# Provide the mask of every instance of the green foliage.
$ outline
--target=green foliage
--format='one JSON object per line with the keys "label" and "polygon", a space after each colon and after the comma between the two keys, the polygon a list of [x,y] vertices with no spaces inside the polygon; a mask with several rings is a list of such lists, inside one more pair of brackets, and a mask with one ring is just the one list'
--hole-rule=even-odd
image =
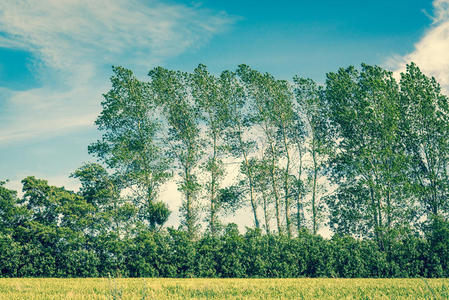
{"label": "green foliage", "polygon": [[203,144],[200,134],[200,112],[197,106],[193,103],[189,91],[188,84],[189,76],[185,72],[173,71],[158,67],[148,72],[151,79],[150,86],[156,97],[156,101],[161,107],[167,123],[168,131],[165,141],[168,145],[167,154],[175,159],[177,166],[178,173],[182,179],[178,189],[185,195],[185,200],[180,209],[183,216],[182,223],[192,238],[196,235],[199,227],[198,222],[198,208],[197,199],[200,191],[200,187],[196,173],[196,169],[199,164],[202,152]]}
{"label": "green foliage", "polygon": [[19,277],[18,271],[21,260],[20,262],[22,248],[20,243],[16,242],[12,236],[4,234],[5,233],[0,232],[0,259],[1,263],[0,268],[0,277]]}
{"label": "green foliage", "polygon": [[410,158],[408,177],[414,197],[421,202],[422,208],[428,216],[443,213],[447,215],[449,211],[448,200],[449,191],[447,186],[449,163],[449,136],[447,128],[449,124],[449,98],[441,93],[441,88],[434,78],[430,78],[424,75],[416,65],[413,63],[408,65],[405,73],[401,73],[401,79],[400,84],[401,126],[406,152]]}
{"label": "green foliage", "polygon": [[214,76],[210,74],[205,66],[200,64],[190,76],[190,85],[192,89],[192,95],[200,113],[200,118],[204,123],[206,129],[204,133],[206,137],[205,139],[206,145],[211,145],[204,150],[206,154],[205,161],[202,167],[209,175],[207,180],[205,186],[209,200],[209,207],[207,220],[209,224],[209,229],[212,234],[216,234],[220,225],[219,216],[222,212],[220,203],[219,194],[220,184],[225,175],[225,170],[223,162],[223,158],[226,153],[225,140],[225,135],[226,121],[228,117],[229,107],[229,100],[222,92],[225,87],[222,87],[221,82]]}
{"label": "green foliage", "polygon": [[231,214],[243,206],[242,198],[243,192],[240,186],[234,185],[219,189],[217,199],[218,204],[226,214]]}
{"label": "green foliage", "polygon": [[[341,69],[336,73],[328,73],[326,84],[326,97],[329,105],[330,119],[335,134],[336,146],[330,160],[333,181],[337,184],[337,191],[335,195],[329,198],[327,203],[332,211],[331,223],[335,229],[357,234],[361,233],[358,229],[367,230],[381,243],[383,228],[390,229],[397,225],[414,221],[416,216],[414,198],[408,194],[406,171],[408,167],[408,158],[405,151],[400,128],[399,88],[391,73],[376,66],[370,66],[363,64],[360,72],[353,68]],[[353,207],[349,213],[345,210],[352,203]]]}
{"label": "green foliage", "polygon": [[27,210],[18,206],[17,205],[19,200],[17,197],[17,192],[4,187],[5,182],[0,181],[0,233],[6,234],[11,233],[11,230],[19,225],[28,218]]}
{"label": "green foliage", "polygon": [[[320,194],[324,191],[324,187],[319,184],[319,176],[324,173],[325,161],[331,150],[330,144],[334,143],[332,134],[329,128],[328,119],[329,115],[328,110],[327,100],[324,96],[322,87],[318,86],[313,80],[295,76],[293,80],[295,84],[294,93],[295,91],[296,101],[304,117],[306,126],[304,134],[310,141],[304,150],[311,156],[312,162],[309,173],[308,180],[312,184],[311,191],[310,209],[312,217],[312,232],[316,234],[323,220],[323,214],[324,206],[320,198]],[[297,128],[297,124],[295,128],[300,135],[303,130]],[[297,151],[303,151],[299,143]],[[301,179],[298,175],[297,181],[301,184]]]}
{"label": "green foliage", "polygon": [[245,234],[240,234],[235,224],[228,224],[220,235],[206,235],[194,241],[187,232],[170,228],[159,232],[152,231],[147,227],[135,223],[124,214],[128,225],[135,228],[122,233],[103,230],[94,235],[77,227],[71,227],[66,223],[46,224],[46,220],[33,217],[40,214],[36,210],[26,222],[7,233],[0,233],[1,276],[76,277],[117,276],[148,277],[356,277],[386,277],[447,276],[449,272],[449,254],[447,236],[449,236],[449,222],[441,217],[434,218],[425,229],[426,238],[422,237],[408,227],[384,233],[384,250],[373,240],[359,240],[347,235],[336,235],[330,240],[302,231],[295,237],[262,234],[261,230],[248,228]]}
{"label": "green foliage", "polygon": [[427,236],[428,241],[427,248],[427,258],[429,261],[428,273],[425,275],[428,277],[449,277],[449,263],[449,221],[441,216],[433,216],[426,225],[425,231]]}
{"label": "green foliage", "polygon": [[[169,167],[169,158],[165,151],[162,151],[163,145],[160,134],[160,123],[157,117],[157,107],[153,92],[148,84],[140,81],[135,78],[131,71],[120,67],[113,67],[114,74],[111,78],[112,87],[110,91],[103,95],[104,99],[102,103],[103,110],[95,122],[99,130],[103,132],[102,139],[88,146],[89,153],[94,154],[110,168],[114,170],[116,175],[123,183],[124,187],[133,190],[133,195],[140,211],[139,215],[145,221],[149,222],[151,227],[165,223],[166,219],[162,218],[167,212],[153,218],[151,213],[155,206],[161,208],[160,204],[154,204],[157,198],[158,187],[170,177]],[[79,171],[78,177],[83,177],[83,173],[90,171],[97,175],[104,176],[96,165],[90,165]]]}
{"label": "green foliage", "polygon": [[[416,65],[410,64],[398,83],[390,72],[379,67],[362,64],[361,70],[351,67],[327,74],[326,86],[321,86],[309,79],[295,77],[292,84],[241,64],[235,72],[226,71],[215,77],[201,64],[192,73],[156,68],[149,72],[150,82],[139,81],[128,69],[114,66],[111,90],[104,95],[101,113],[96,123],[103,136],[87,148],[104,164],[85,163],[71,175],[82,183],[77,193],[30,176],[22,180],[24,194],[20,197],[0,180],[0,276],[73,277],[113,276],[160,277],[449,277],[449,176],[449,103],[435,79],[425,76]],[[179,229],[163,227],[171,214],[164,199],[158,199],[159,189],[175,172],[178,176],[178,188],[185,197],[181,207],[181,225]],[[249,228],[241,235],[236,224],[222,224],[222,217],[233,213],[244,206],[250,206],[255,228]],[[326,219],[334,234],[330,240],[316,234]],[[233,182],[226,181],[226,163],[237,165],[238,174]],[[206,230],[200,235],[200,199],[205,199]]]}

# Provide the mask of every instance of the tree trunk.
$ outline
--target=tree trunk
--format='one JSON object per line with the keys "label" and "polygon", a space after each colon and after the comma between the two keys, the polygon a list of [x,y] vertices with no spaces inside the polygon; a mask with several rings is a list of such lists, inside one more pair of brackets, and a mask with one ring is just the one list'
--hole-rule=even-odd
{"label": "tree trunk", "polygon": [[312,218],[313,226],[312,230],[313,234],[317,234],[317,209],[316,205],[317,183],[317,178],[318,168],[315,149],[312,150],[313,165],[314,171],[313,180],[312,201]]}
{"label": "tree trunk", "polygon": [[267,234],[270,234],[270,230],[268,214],[268,206],[266,194],[262,191],[263,203],[264,214],[265,228]]}
{"label": "tree trunk", "polygon": [[249,164],[247,153],[243,145],[243,139],[242,141],[240,126],[239,129],[239,134],[238,132],[239,139],[239,143],[243,154],[245,167],[249,185],[250,197],[250,201],[253,213],[254,219],[254,221],[256,228],[260,228],[260,225],[259,220],[257,214],[257,208],[254,197],[254,185],[252,173]]}
{"label": "tree trunk", "polygon": [[374,228],[375,238],[379,245],[380,245],[379,226],[378,212],[377,210],[376,201],[374,195],[374,191],[372,186],[370,186],[371,205],[372,205],[373,213]]}
{"label": "tree trunk", "polygon": [[270,169],[271,181],[275,199],[275,208],[276,220],[279,234],[282,234],[282,230],[280,216],[280,210],[279,195],[276,184],[275,173],[275,165],[274,148],[273,144],[270,140],[270,145],[272,153],[271,165]]}
{"label": "tree trunk", "polygon": [[214,133],[213,140],[213,148],[212,165],[211,176],[210,197],[210,230],[212,235],[216,234],[216,201],[216,191],[215,187],[217,179],[216,160],[217,153],[216,146],[217,140],[216,133]]}
{"label": "tree trunk", "polygon": [[185,179],[186,187],[186,221],[187,231],[190,238],[193,238],[195,234],[193,211],[192,210],[192,199],[191,182],[190,169],[187,165],[187,167],[185,167],[185,173],[186,181]]}
{"label": "tree trunk", "polygon": [[[296,197],[297,211],[297,231],[299,235],[299,233],[301,229],[302,213],[302,198],[303,196],[302,191],[298,186],[298,192]],[[302,173],[302,153],[298,143],[299,159],[299,163],[298,180],[301,181]]]}
{"label": "tree trunk", "polygon": [[284,174],[284,196],[285,212],[286,224],[287,234],[289,238],[290,238],[292,234],[291,230],[290,211],[290,201],[289,180],[289,176],[290,158],[288,144],[286,135],[285,131],[285,127],[283,127],[283,140],[284,146],[286,153],[287,162]]}
{"label": "tree trunk", "polygon": [[391,210],[392,212],[391,203],[391,193],[390,186],[388,186],[387,195],[387,226],[390,230],[391,227],[392,219]]}

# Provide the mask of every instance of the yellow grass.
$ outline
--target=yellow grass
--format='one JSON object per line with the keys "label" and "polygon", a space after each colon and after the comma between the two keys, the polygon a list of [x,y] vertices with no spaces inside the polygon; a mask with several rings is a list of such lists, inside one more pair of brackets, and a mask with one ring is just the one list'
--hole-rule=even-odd
{"label": "yellow grass", "polygon": [[86,279],[42,279],[38,278],[12,279],[0,279],[0,299],[159,299],[319,299],[449,299],[449,279],[301,279],[175,279],[143,278],[127,279],[123,278],[115,279],[102,278]]}

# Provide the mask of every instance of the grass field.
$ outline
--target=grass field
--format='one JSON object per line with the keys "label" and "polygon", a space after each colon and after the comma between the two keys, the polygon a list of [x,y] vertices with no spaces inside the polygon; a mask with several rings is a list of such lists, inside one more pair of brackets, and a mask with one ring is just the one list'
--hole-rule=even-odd
{"label": "grass field", "polygon": [[449,279],[160,279],[156,278],[144,279],[110,279],[106,278],[84,279],[41,279],[37,278],[21,279],[0,279],[0,299],[161,299],[449,299]]}

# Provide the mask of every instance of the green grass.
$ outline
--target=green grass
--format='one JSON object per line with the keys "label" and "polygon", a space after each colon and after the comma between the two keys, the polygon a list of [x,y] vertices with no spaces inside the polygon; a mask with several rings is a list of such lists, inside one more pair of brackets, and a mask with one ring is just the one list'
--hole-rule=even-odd
{"label": "green grass", "polygon": [[306,278],[302,279],[183,279],[143,278],[127,279],[123,278],[115,279],[102,278],[86,279],[47,279],[35,278],[13,279],[0,278],[0,299],[162,299],[449,299],[449,279],[310,279]]}

